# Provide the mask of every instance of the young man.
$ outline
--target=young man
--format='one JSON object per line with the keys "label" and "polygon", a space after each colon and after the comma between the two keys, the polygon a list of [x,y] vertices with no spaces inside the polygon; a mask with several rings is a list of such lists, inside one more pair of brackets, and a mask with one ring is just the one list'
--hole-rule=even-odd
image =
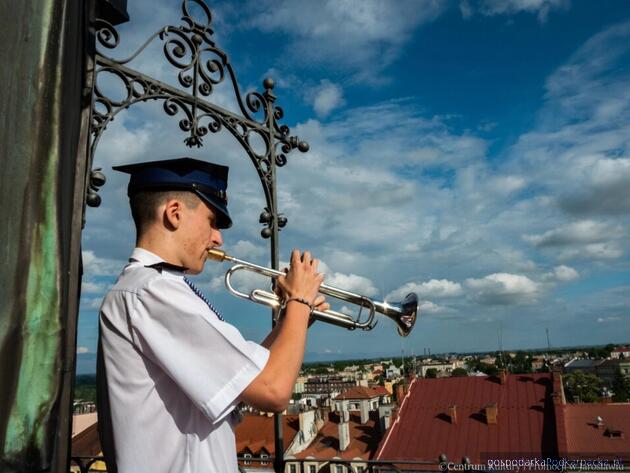
{"label": "young man", "polygon": [[318,261],[307,252],[292,251],[290,270],[277,281],[286,305],[281,320],[260,345],[243,339],[237,329],[225,321],[185,275],[201,273],[207,258],[207,250],[223,245],[221,230],[231,226],[226,194],[228,168],[188,158],[120,166],[113,169],[130,174],[128,193],[137,235],[136,247],[117,281],[101,305],[98,365],[99,429],[108,471],[121,473],[152,472],[192,473],[201,472],[234,473],[238,470],[233,429],[235,420],[234,409],[241,400],[262,410],[278,412],[286,408],[302,362],[310,313],[314,307],[325,311],[328,307],[318,290],[323,278],[317,271]]}

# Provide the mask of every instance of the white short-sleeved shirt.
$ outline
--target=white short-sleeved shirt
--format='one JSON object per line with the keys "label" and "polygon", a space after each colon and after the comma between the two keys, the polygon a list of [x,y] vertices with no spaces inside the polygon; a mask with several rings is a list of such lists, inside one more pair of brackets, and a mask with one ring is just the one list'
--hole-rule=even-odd
{"label": "white short-sleeved shirt", "polygon": [[241,393],[265,366],[270,352],[264,347],[244,339],[235,327],[220,320],[207,304],[190,289],[180,271],[145,267],[163,261],[159,256],[137,247],[114,286],[106,296],[100,309],[100,335],[98,373],[99,407],[99,427],[104,454],[111,464],[114,455],[118,473],[159,472],[186,473],[229,473],[238,471],[232,413]]}

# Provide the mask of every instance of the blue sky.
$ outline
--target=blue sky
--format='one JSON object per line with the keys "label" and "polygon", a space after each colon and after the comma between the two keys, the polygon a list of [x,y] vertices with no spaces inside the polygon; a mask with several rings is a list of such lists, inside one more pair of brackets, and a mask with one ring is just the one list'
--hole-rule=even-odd
{"label": "blue sky", "polygon": [[[515,0],[443,1],[325,1],[295,0],[210,3],[217,45],[228,52],[242,91],[260,90],[263,77],[273,76],[285,123],[312,147],[307,154],[290,153],[288,164],[278,172],[280,210],[290,221],[281,234],[281,260],[286,261],[292,247],[311,249],[324,263],[328,283],[378,298],[396,300],[410,290],[420,294],[422,315],[410,337],[400,340],[391,322],[385,319],[370,333],[350,332],[318,323],[310,331],[306,359],[344,358],[432,352],[497,350],[499,330],[506,349],[546,346],[546,328],[553,346],[630,342],[630,3],[623,1]],[[231,165],[230,201],[236,225],[224,234],[226,251],[261,264],[268,264],[268,241],[260,239],[258,217],[265,203],[252,164],[225,131],[206,138],[204,148],[188,150],[176,119],[166,116],[158,103],[135,106],[117,117],[101,138],[94,165],[103,167],[109,180],[102,190],[103,206],[89,210],[83,239],[85,272],[78,336],[80,370],[91,371],[95,349],[98,305],[131,251],[134,239],[125,193],[125,179],[111,171],[111,165],[186,155]],[[260,341],[270,325],[266,309],[232,298],[221,285],[224,267],[210,263],[197,282],[246,337]],[[108,54],[121,59],[166,24],[180,25],[179,1],[129,1],[130,22],[120,27],[122,46]],[[176,77],[156,43],[129,65],[174,85]],[[212,96],[217,103],[233,109],[233,94],[225,82]],[[116,82],[103,80],[102,86],[115,95]],[[256,285],[250,276],[242,281],[243,288]]]}

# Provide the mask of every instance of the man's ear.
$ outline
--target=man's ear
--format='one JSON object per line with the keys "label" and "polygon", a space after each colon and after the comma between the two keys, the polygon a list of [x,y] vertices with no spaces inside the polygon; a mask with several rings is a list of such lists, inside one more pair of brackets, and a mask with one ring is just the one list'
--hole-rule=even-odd
{"label": "man's ear", "polygon": [[168,228],[175,230],[181,226],[183,205],[181,201],[177,199],[168,199],[164,205],[163,217],[165,226]]}

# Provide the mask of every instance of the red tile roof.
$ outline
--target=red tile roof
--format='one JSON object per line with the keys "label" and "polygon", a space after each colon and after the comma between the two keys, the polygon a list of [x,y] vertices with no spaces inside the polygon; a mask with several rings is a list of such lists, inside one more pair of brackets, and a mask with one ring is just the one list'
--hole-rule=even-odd
{"label": "red tile roof", "polygon": [[[569,458],[621,458],[627,461],[630,460],[630,403],[585,403],[583,404],[567,404],[561,407],[563,412],[566,441],[566,447],[561,446],[561,456]],[[607,433],[607,429],[622,431],[621,438],[610,437]],[[597,428],[597,416],[603,419],[603,426]]]}
{"label": "red tile roof", "polygon": [[73,456],[98,456],[102,455],[102,451],[99,438],[98,429],[98,422],[94,422],[93,424],[83,430],[72,438],[72,443],[71,450]]}
{"label": "red tile roof", "polygon": [[[366,399],[373,399],[383,395],[380,390],[374,388],[370,388],[362,386],[357,386],[345,391],[334,398],[334,400],[343,400]],[[385,389],[385,394],[389,395],[389,394]]]}
{"label": "red tile roof", "polygon": [[372,387],[372,388],[377,395],[380,396],[391,396],[391,393],[383,386],[379,386],[381,385],[377,386]]}
{"label": "red tile roof", "polygon": [[[263,449],[270,455],[275,455],[274,417],[255,415],[245,415],[243,419],[236,427],[235,431],[237,451],[239,455],[244,454],[247,448],[254,456],[259,456]],[[299,416],[295,415],[283,415],[283,438],[284,452],[288,448],[290,444],[299,430]]]}
{"label": "red tile roof", "polygon": [[372,459],[375,453],[381,438],[378,419],[378,412],[372,411],[369,419],[365,424],[361,424],[359,415],[350,414],[349,427],[349,431],[350,443],[344,452],[339,451],[339,415],[335,413],[331,413],[328,420],[322,427],[315,438],[311,443],[308,448],[296,454],[294,458],[303,459],[309,457],[319,459],[331,458],[336,457],[349,460],[355,458],[361,458],[365,460]]}
{"label": "red tile roof", "polygon": [[[450,461],[461,462],[463,457],[468,457],[472,463],[481,463],[492,453],[507,453],[541,457],[557,453],[555,426],[552,397],[552,379],[550,373],[525,375],[507,375],[504,385],[495,377],[462,377],[413,380],[407,395],[403,400],[398,415],[381,443],[376,460],[403,460],[436,461],[443,452]],[[493,403],[497,405],[498,413],[496,425],[489,425],[483,414],[484,407]],[[449,407],[455,405],[457,413],[457,423],[451,423]]]}

